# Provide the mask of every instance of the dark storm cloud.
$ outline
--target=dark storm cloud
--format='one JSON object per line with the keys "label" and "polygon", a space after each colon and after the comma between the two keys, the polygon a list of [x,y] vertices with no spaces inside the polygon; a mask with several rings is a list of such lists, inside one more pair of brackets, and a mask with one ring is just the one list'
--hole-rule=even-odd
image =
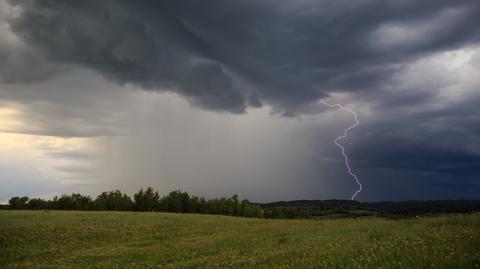
{"label": "dark storm cloud", "polygon": [[[23,43],[18,50],[9,42],[0,41],[0,59],[6,62],[0,69],[0,80],[9,83],[29,83],[42,80],[73,66],[94,70],[109,80],[122,85],[133,84],[149,91],[169,91],[183,96],[192,104],[207,110],[243,113],[249,107],[271,106],[273,111],[285,116],[322,113],[326,109],[318,106],[317,100],[339,93],[347,93],[351,103],[368,106],[373,115],[371,120],[363,121],[349,147],[354,163],[366,169],[401,170],[404,174],[420,176],[428,183],[441,176],[444,186],[478,186],[474,181],[480,168],[480,120],[477,109],[479,103],[480,81],[476,77],[480,69],[480,52],[475,53],[467,64],[472,75],[454,74],[448,67],[454,64],[448,61],[428,62],[429,57],[453,50],[478,47],[480,43],[480,2],[475,0],[349,1],[345,0],[295,1],[280,0],[150,1],[117,1],[11,0],[10,4],[21,9],[21,13],[8,19],[10,29]],[[66,125],[41,124],[52,119],[59,123],[66,115],[51,109],[30,105],[30,114],[47,111],[31,118],[40,126],[34,132],[65,136],[93,136],[118,132],[117,128],[111,127],[109,116],[97,126],[88,127],[90,122],[78,120]],[[75,93],[69,92],[61,97],[51,95],[59,103]],[[73,118],[81,118],[84,107],[80,105]],[[446,92],[453,97],[442,97]]]}
{"label": "dark storm cloud", "polygon": [[18,18],[11,20],[10,24],[13,31],[29,44],[37,48],[53,61],[68,64],[79,64],[99,71],[108,78],[121,83],[135,83],[146,89],[156,90],[160,89],[176,91],[186,96],[198,105],[216,110],[227,110],[231,112],[244,112],[244,97],[234,86],[230,77],[220,63],[201,57],[186,47],[185,41],[175,31],[172,26],[161,20],[144,19],[144,15],[138,12],[131,12],[127,6],[106,2],[87,1],[78,3],[50,1],[44,2],[32,1],[19,3],[23,11]]}
{"label": "dark storm cloud", "polygon": [[[358,164],[367,167],[378,167],[438,173],[449,175],[453,182],[468,178],[477,178],[480,167],[480,149],[479,145],[480,139],[480,119],[478,115],[477,108],[480,101],[480,97],[476,96],[459,104],[450,106],[446,108],[415,112],[408,112],[398,104],[390,104],[390,108],[382,106],[376,113],[382,113],[382,119],[372,124],[364,123],[362,135],[355,138],[356,142],[351,148],[352,155],[358,157]],[[414,108],[418,103],[402,99],[404,106],[413,104]]]}
{"label": "dark storm cloud", "polygon": [[19,17],[9,20],[13,31],[29,44],[57,62],[82,65],[99,71],[107,77],[120,83],[134,83],[151,90],[168,90],[180,93],[196,104],[207,109],[242,113],[247,106],[271,105],[292,115],[307,105],[325,96],[335,88],[339,87],[347,91],[358,91],[375,86],[394,69],[388,65],[401,63],[419,55],[478,41],[480,32],[478,28],[480,5],[477,1],[409,1],[401,4],[396,1],[365,1],[354,3],[347,1],[148,1],[137,2],[122,1],[80,1],[10,1],[24,10]]}
{"label": "dark storm cloud", "polygon": [[[452,132],[442,132],[444,133],[432,135],[423,135],[419,138],[413,139],[391,136],[387,134],[379,134],[366,141],[353,151],[353,155],[360,155],[369,162],[364,165],[372,166],[421,171],[437,172],[461,176],[476,176],[480,167],[480,155],[466,151],[461,142],[459,148],[449,147],[442,147],[430,142],[439,135],[447,135],[461,137],[463,134]],[[421,131],[422,129],[416,130]]]}

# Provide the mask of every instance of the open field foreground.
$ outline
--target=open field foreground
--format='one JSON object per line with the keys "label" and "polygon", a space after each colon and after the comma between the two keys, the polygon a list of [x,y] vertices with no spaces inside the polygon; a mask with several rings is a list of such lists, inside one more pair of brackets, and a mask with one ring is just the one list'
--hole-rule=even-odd
{"label": "open field foreground", "polygon": [[480,268],[480,214],[401,220],[387,220],[378,218],[327,220],[272,220],[188,214],[111,212],[44,211],[0,211],[0,268],[381,268]]}

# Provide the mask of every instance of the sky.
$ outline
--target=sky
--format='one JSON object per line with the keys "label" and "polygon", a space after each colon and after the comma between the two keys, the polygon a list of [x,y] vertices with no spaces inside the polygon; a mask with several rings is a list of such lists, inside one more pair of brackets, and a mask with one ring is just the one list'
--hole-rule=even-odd
{"label": "sky", "polygon": [[59,194],[77,192],[94,196],[103,191],[117,189],[132,194],[142,187],[153,186],[161,195],[177,189],[205,197],[230,196],[234,194],[259,202],[300,199],[349,199],[358,186],[345,169],[344,159],[333,141],[355,122],[347,111],[330,108],[321,102],[339,103],[355,111],[360,122],[342,142],[350,159],[350,165],[363,184],[363,190],[356,198],[361,201],[453,199],[480,199],[480,29],[480,2],[476,0],[360,0],[298,0],[126,1],[0,0],[0,202],[15,196],[50,198]]}

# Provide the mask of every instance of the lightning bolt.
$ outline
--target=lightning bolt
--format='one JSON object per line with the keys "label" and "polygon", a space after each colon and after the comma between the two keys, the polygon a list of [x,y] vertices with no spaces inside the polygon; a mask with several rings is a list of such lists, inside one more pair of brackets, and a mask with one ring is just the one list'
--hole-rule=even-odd
{"label": "lightning bolt", "polygon": [[321,103],[326,105],[331,108],[337,108],[341,109],[350,113],[354,116],[355,122],[355,123],[344,130],[344,134],[342,136],[338,136],[334,141],[334,142],[341,150],[341,152],[345,160],[345,164],[347,171],[355,180],[358,186],[358,188],[353,194],[351,198],[352,202],[358,194],[362,191],[362,185],[358,178],[358,176],[354,173],[353,172],[349,164],[349,160],[348,156],[345,151],[345,149],[339,142],[340,140],[345,138],[348,136],[348,132],[361,123],[358,120],[357,115],[353,110],[340,104],[331,104],[325,101],[320,101]]}

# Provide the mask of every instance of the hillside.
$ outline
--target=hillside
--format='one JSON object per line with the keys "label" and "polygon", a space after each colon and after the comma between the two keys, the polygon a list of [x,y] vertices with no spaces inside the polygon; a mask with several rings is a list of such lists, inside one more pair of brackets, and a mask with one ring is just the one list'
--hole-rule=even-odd
{"label": "hillside", "polygon": [[366,202],[362,202],[347,200],[295,200],[291,201],[281,201],[270,203],[258,204],[267,212],[271,212],[271,214],[277,214],[278,218],[284,218],[290,216],[303,216],[309,218],[352,218],[369,216],[373,216],[397,219],[402,218],[454,213],[467,213],[480,212],[480,200],[443,200],[421,201],[406,201]]}

